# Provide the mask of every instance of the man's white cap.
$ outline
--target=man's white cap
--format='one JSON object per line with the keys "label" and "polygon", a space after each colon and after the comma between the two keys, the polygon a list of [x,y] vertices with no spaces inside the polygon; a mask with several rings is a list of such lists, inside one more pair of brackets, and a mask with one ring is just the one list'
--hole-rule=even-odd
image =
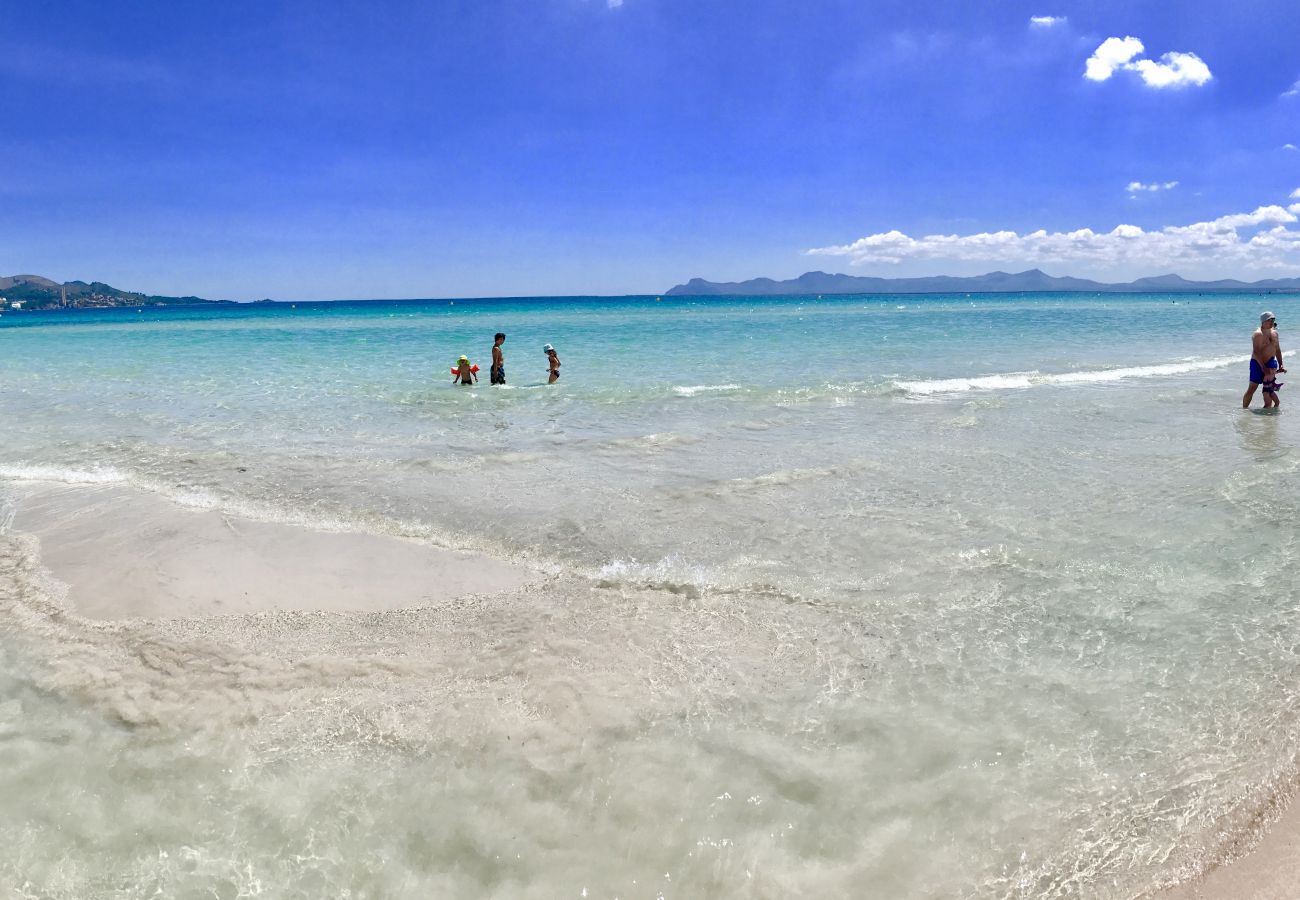
{"label": "man's white cap", "polygon": [[1266,311],[1260,314],[1260,321],[1261,325],[1267,323],[1267,322],[1276,318],[1274,314]]}

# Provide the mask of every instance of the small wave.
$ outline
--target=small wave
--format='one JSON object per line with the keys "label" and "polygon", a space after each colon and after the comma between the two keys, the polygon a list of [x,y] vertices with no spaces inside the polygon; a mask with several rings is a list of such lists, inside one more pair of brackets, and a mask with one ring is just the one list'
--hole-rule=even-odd
{"label": "small wave", "polygon": [[719,580],[719,572],[709,567],[688,563],[675,555],[661,559],[656,563],[642,563],[634,559],[615,559],[604,564],[595,571],[594,580],[600,587],[632,586],[664,591],[694,599],[701,597],[705,591],[716,586]]}
{"label": "small wave", "polygon": [[835,602],[811,593],[793,590],[757,573],[786,569],[789,564],[782,561],[757,557],[741,557],[724,566],[713,566],[690,562],[675,554],[651,563],[622,558],[614,559],[584,573],[599,588],[627,588],[667,593],[695,600],[709,595],[734,597],[749,603],[760,597],[781,603],[829,609]]}
{"label": "small wave", "polygon": [[1104,370],[1078,372],[1044,376],[1045,382],[1056,384],[1092,383],[1102,383],[1130,378],[1155,377],[1211,370],[1247,361],[1248,357],[1232,356],[1203,360],[1185,360],[1175,363]]}
{"label": "small wave", "polygon": [[966,378],[940,379],[915,382],[898,382],[899,386],[909,393],[923,395],[946,393],[955,393],[978,390],[1022,389],[1032,387],[1034,383],[1033,379],[1038,373],[1009,373],[1003,374]]}
{"label": "small wave", "polygon": [[481,454],[478,459],[485,465],[502,465],[506,466],[520,464],[529,464],[537,462],[545,458],[542,454],[519,451],[507,451],[497,453]]}
{"label": "small wave", "polygon": [[741,491],[787,485],[803,481],[837,477],[841,475],[856,473],[864,467],[860,464],[852,463],[843,465],[828,467],[779,470],[755,476],[729,479],[723,482],[714,483],[713,489],[722,492],[729,491]]}
{"label": "small wave", "polygon": [[162,497],[179,507],[200,511],[213,511],[261,522],[290,525],[324,532],[376,534],[408,539],[450,550],[469,550],[507,558],[511,554],[487,541],[466,541],[461,535],[420,521],[341,511],[334,514],[313,510],[299,509],[290,505],[256,500],[201,487],[170,484],[109,468],[81,469],[31,465],[0,465],[0,480],[33,481],[87,486],[106,485],[127,485],[134,489]]}
{"label": "small wave", "polygon": [[[403,538],[445,549],[484,552],[485,542],[466,541],[453,532],[417,520],[401,519],[344,511],[333,513],[295,508],[289,505],[260,501],[202,488],[168,488],[139,483],[140,488],[160,495],[180,507],[200,511],[212,511],[260,522],[295,526],[323,532],[369,534]],[[497,551],[497,555],[504,557],[504,553]]]}
{"label": "small wave", "polygon": [[740,390],[742,386],[735,384],[725,384],[721,385],[710,385],[676,386],[672,388],[673,392],[679,396],[690,397],[702,394],[727,392]]}
{"label": "small wave", "polygon": [[1169,376],[1216,369],[1243,362],[1247,357],[1233,356],[1207,359],[1187,359],[1173,363],[1049,374],[1034,371],[1002,373],[966,378],[939,379],[910,382],[896,382],[899,387],[913,395],[927,395],[985,390],[1025,389],[1045,385],[1103,384],[1128,379]]}
{"label": "small wave", "polygon": [[17,465],[0,465],[0,479],[56,482],[68,484],[83,484],[87,485],[123,483],[129,479],[126,475],[115,469],[108,467],[88,469],[79,469],[49,466]]}
{"label": "small wave", "polygon": [[634,450],[653,450],[680,445],[688,445],[698,443],[701,438],[670,432],[658,432],[639,436],[611,440],[606,442],[603,449]]}

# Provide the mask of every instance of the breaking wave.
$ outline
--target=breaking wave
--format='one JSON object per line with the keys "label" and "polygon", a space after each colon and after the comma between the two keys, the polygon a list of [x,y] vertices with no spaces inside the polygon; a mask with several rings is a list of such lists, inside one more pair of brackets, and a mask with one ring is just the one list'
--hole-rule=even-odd
{"label": "breaking wave", "polygon": [[1002,373],[971,377],[897,382],[899,387],[913,395],[928,395],[987,390],[1025,389],[1045,385],[1101,384],[1130,379],[1171,376],[1216,369],[1243,362],[1248,358],[1239,356],[1205,359],[1187,359],[1167,364],[1088,370],[1063,373],[1018,372]]}

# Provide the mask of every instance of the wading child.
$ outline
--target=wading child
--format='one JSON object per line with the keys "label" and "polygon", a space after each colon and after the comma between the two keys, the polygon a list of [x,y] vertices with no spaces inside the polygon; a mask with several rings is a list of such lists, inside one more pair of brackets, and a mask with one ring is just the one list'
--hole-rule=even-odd
{"label": "wading child", "polygon": [[561,362],[555,350],[552,345],[548,343],[544,346],[544,350],[547,356],[549,371],[548,384],[553,384],[559,379]]}
{"label": "wading child", "polygon": [[461,355],[457,361],[456,367],[453,371],[453,383],[459,383],[466,386],[473,385],[477,380],[477,366],[472,366],[467,356]]}

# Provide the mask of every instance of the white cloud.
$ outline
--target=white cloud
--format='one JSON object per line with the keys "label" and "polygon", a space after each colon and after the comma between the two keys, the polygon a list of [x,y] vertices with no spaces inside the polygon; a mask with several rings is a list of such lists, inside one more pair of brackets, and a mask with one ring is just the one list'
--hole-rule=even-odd
{"label": "white cloud", "polygon": [[1289,89],[1283,92],[1280,96],[1284,98],[1287,98],[1300,95],[1300,80],[1295,81]]}
{"label": "white cloud", "polygon": [[1151,183],[1147,184],[1137,181],[1132,181],[1127,185],[1126,190],[1131,194],[1135,194],[1139,192],[1157,192],[1163,190],[1170,190],[1178,186],[1179,182],[1175,180],[1161,183]]}
{"label": "white cloud", "polygon": [[1287,143],[1283,145],[1282,149],[1286,150],[1295,151],[1299,149],[1295,144],[1291,143]]}
{"label": "white cloud", "polygon": [[1106,81],[1118,69],[1126,67],[1132,59],[1144,51],[1144,46],[1140,40],[1134,37],[1127,36],[1122,38],[1111,37],[1102,42],[1087,61],[1085,67],[1085,78],[1096,81]]}
{"label": "white cloud", "polygon": [[1143,43],[1137,37],[1127,36],[1123,38],[1111,37],[1102,42],[1086,62],[1084,77],[1094,81],[1106,81],[1117,71],[1135,71],[1147,86],[1154,88],[1168,88],[1203,85],[1213,77],[1209,67],[1195,53],[1173,52],[1166,53],[1157,61],[1139,57],[1146,51]]}
{"label": "white cloud", "polygon": [[1039,28],[1051,28],[1063,24],[1067,21],[1067,17],[1061,16],[1030,16],[1030,27]]}
{"label": "white cloud", "polygon": [[1087,228],[1066,232],[1037,231],[1021,234],[1009,230],[965,235],[931,235],[915,238],[897,230],[870,235],[844,245],[816,248],[805,251],[811,255],[846,257],[853,265],[928,260],[993,263],[1085,262],[1097,267],[1167,267],[1178,264],[1222,267],[1232,265],[1254,268],[1278,268],[1300,264],[1300,229],[1286,227],[1299,222],[1300,202],[1287,208],[1276,205],[1258,207],[1254,212],[1226,215],[1210,221],[1149,231],[1135,225],[1121,224],[1104,233]]}
{"label": "white cloud", "polygon": [[1292,199],[1300,199],[1300,188],[1297,188],[1290,193],[1289,198]]}
{"label": "white cloud", "polygon": [[1148,86],[1156,88],[1177,87],[1191,85],[1200,86],[1212,79],[1212,73],[1206,64],[1194,53],[1169,52],[1163,55],[1160,62],[1144,59],[1130,63],[1128,67],[1136,70]]}

